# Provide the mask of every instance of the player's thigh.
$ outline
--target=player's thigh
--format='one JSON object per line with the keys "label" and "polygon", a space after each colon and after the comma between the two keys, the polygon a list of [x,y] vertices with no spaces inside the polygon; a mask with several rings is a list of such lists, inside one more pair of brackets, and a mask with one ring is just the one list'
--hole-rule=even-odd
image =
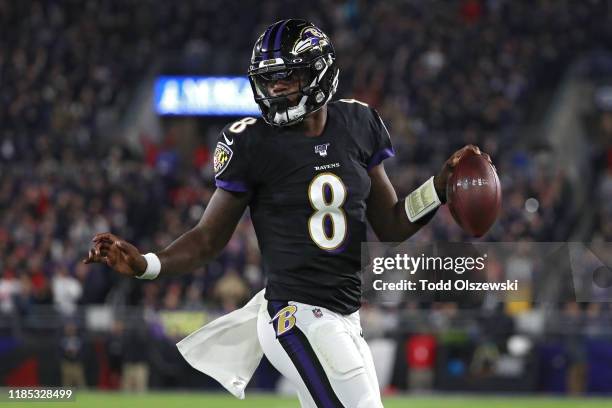
{"label": "player's thigh", "polygon": [[373,364],[367,345],[360,336],[359,330],[355,330],[347,321],[345,317],[326,310],[315,313],[312,306],[295,303],[299,307],[296,316],[296,325],[298,329],[305,333],[307,341],[312,347],[334,392],[343,406],[347,408],[376,408],[382,407],[375,372],[372,376]]}
{"label": "player's thigh", "polygon": [[[346,394],[349,390],[344,386],[335,387],[332,383],[333,376],[327,372],[321,356],[316,352],[312,342],[305,333],[313,333],[317,336],[311,317],[320,318],[324,315],[312,313],[312,306],[299,304],[292,302],[270,301],[267,306],[268,317],[272,322],[275,340],[274,344],[278,344],[289,358],[299,377],[306,388],[306,393],[318,408],[336,408],[357,407],[356,404],[347,403],[342,401],[339,394]],[[338,320],[331,311],[318,324],[331,319]],[[337,325],[338,321],[327,324]],[[322,352],[326,352],[325,347],[321,347]]]}

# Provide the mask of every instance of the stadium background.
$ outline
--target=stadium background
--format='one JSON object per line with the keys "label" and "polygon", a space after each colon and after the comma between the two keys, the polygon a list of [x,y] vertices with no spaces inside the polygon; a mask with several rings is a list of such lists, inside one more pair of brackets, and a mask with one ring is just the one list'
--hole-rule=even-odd
{"label": "stadium background", "polygon": [[[504,206],[499,220],[486,239],[494,242],[583,241],[606,247],[612,236],[612,19],[611,1],[520,1],[498,0],[432,1],[180,1],[0,1],[0,384],[13,386],[73,384],[93,390],[221,390],[215,382],[187,366],[173,344],[196,327],[238,307],[263,286],[260,256],[247,214],[223,253],[216,261],[183,278],[143,282],[120,278],[103,267],[80,264],[94,233],[109,230],[136,244],[142,251],[161,249],[198,220],[214,189],[210,152],[221,126],[237,117],[156,116],[152,107],[153,80],[160,75],[244,75],[253,42],[268,24],[287,17],[311,19],[332,37],[341,70],[339,97],[355,98],[376,107],[390,129],[397,155],[385,165],[400,196],[404,195],[437,170],[447,156],[465,143],[476,143],[494,158],[504,189]],[[386,394],[422,391],[525,392],[588,395],[612,392],[612,311],[608,302],[579,303],[561,298],[553,307],[525,304],[463,310],[454,303],[365,305],[362,312],[365,335],[374,350]],[[467,241],[445,209],[413,241]],[[264,361],[249,390],[284,391],[275,371]],[[531,343],[530,351],[516,354],[508,344],[508,339]],[[529,270],[534,266],[525,258],[497,267]]]}

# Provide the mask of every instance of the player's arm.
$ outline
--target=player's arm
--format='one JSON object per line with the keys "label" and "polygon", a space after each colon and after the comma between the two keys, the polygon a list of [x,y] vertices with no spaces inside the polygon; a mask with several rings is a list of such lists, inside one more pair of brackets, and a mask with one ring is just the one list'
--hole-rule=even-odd
{"label": "player's arm", "polygon": [[379,239],[384,242],[401,242],[407,239],[418,231],[428,220],[415,223],[410,222],[405,211],[405,199],[399,200],[397,194],[386,173],[383,162],[372,168],[369,173],[371,181],[371,188],[369,197],[367,201],[367,218],[374,231]]}
{"label": "player's arm", "polygon": [[[367,217],[374,231],[380,240],[386,242],[401,242],[409,238],[432,219],[439,205],[446,202],[446,186],[448,178],[452,175],[452,170],[465,152],[470,151],[478,154],[482,154],[477,146],[467,145],[453,154],[444,164],[438,175],[433,178],[430,186],[426,184],[405,198],[398,199],[396,192],[386,173],[383,163],[378,164],[370,169],[371,187],[370,195],[367,202]],[[412,199],[420,204],[428,202],[424,197],[432,197],[430,202],[432,209],[420,216],[416,214],[409,214],[408,206],[413,210],[417,206],[406,205],[406,200]],[[427,191],[428,186],[432,191]],[[412,222],[409,217],[413,218]]]}
{"label": "player's arm", "polygon": [[[193,228],[182,235],[166,248],[155,254],[160,261],[160,276],[172,276],[189,272],[215,258],[225,246],[229,240],[247,206],[250,199],[249,193],[235,193],[218,188],[213,195],[198,224]],[[135,246],[110,233],[103,233],[95,236],[93,240],[94,244],[84,262],[89,263],[97,262],[105,264],[116,271],[124,275],[137,277],[143,275],[147,269],[148,261],[157,262],[148,255],[146,259]]]}

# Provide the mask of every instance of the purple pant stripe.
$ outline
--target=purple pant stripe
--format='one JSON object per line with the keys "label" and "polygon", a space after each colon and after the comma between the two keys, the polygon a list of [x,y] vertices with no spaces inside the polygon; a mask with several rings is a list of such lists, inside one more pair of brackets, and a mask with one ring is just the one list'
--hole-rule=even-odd
{"label": "purple pant stripe", "polygon": [[[278,338],[278,340],[291,359],[293,363],[307,387],[318,408],[343,408],[343,406],[333,391],[328,378],[303,332],[296,326]],[[272,318],[276,313],[289,304],[286,302],[270,302],[269,313]],[[277,332],[277,320],[273,322],[275,331]]]}

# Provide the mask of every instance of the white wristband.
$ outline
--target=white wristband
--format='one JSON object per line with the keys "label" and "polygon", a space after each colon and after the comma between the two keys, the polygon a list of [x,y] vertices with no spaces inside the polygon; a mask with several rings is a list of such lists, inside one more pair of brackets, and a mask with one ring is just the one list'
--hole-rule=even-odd
{"label": "white wristband", "polygon": [[159,274],[161,270],[161,263],[159,259],[156,254],[152,253],[148,253],[143,255],[147,262],[147,266],[145,272],[141,275],[135,277],[138,279],[148,280],[152,280],[156,278]]}
{"label": "white wristband", "polygon": [[434,184],[434,177],[432,176],[423,184],[407,196],[405,200],[405,210],[408,217],[409,221],[414,223],[441,205],[441,201],[438,196]]}

